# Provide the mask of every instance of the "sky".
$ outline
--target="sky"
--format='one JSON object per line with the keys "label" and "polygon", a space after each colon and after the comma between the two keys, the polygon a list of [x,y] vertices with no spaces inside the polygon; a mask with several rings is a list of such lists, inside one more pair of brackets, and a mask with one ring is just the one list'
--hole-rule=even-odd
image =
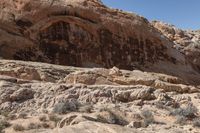
{"label": "sky", "polygon": [[103,0],[101,1],[109,7],[121,9],[127,11],[131,11],[135,13],[143,16],[151,21],[152,20],[158,20],[175,25],[176,27],[184,29],[196,30],[200,30],[200,0]]}

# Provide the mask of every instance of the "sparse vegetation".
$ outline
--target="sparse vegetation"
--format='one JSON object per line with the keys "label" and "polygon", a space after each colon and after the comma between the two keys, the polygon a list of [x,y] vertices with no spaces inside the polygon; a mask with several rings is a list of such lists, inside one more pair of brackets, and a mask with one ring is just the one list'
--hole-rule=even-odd
{"label": "sparse vegetation", "polygon": [[25,113],[20,113],[18,116],[18,118],[25,119],[27,118],[27,114]]}
{"label": "sparse vegetation", "polygon": [[188,118],[186,119],[191,119],[195,118],[198,112],[198,109],[191,103],[190,103],[184,108],[179,108],[172,110],[170,114],[174,116],[182,116]]}
{"label": "sparse vegetation", "polygon": [[141,115],[143,119],[144,123],[145,128],[146,127],[155,122],[155,120],[152,112],[148,110],[144,109],[146,110],[142,110]]}
{"label": "sparse vegetation", "polygon": [[12,125],[7,121],[5,120],[0,120],[0,133],[2,133],[3,130],[8,127]]}
{"label": "sparse vegetation", "polygon": [[41,115],[43,116],[39,116],[39,120],[43,122],[47,121],[47,119],[46,115]]}
{"label": "sparse vegetation", "polygon": [[195,98],[198,99],[200,99],[200,94],[198,94],[200,93],[196,94]]}
{"label": "sparse vegetation", "polygon": [[42,127],[45,128],[49,128],[51,126],[47,123],[42,123]]}
{"label": "sparse vegetation", "polygon": [[5,110],[0,110],[0,115],[5,116],[3,117],[8,117],[9,115],[9,111]]}
{"label": "sparse vegetation", "polygon": [[196,127],[200,128],[200,118],[195,118],[197,119],[194,119],[192,124],[193,124],[194,127]]}
{"label": "sparse vegetation", "polygon": [[[195,24],[200,24],[198,15],[200,8],[197,8],[199,4],[195,1],[149,1],[117,1],[112,1],[106,2],[102,0],[0,0],[0,133],[157,133],[200,133],[200,100],[200,27],[198,32],[194,29],[188,30],[179,28],[161,21],[168,20],[182,27],[186,27],[196,28]],[[123,10],[137,10],[141,15]],[[148,19],[144,18],[142,14],[146,16],[148,15]],[[114,9],[114,7],[119,7],[122,9]],[[151,21],[153,18],[160,20]],[[190,25],[191,21],[195,22]],[[195,104],[187,104],[191,102]]]}
{"label": "sparse vegetation", "polygon": [[109,114],[102,115],[98,115],[98,118],[97,119],[102,122],[107,123],[114,124],[123,125],[127,125],[128,123],[122,116],[115,111],[110,110],[112,109],[105,108],[104,110],[105,114],[106,112]]}
{"label": "sparse vegetation", "polygon": [[79,111],[82,112],[91,113],[93,108],[94,107],[90,104],[85,104],[87,105],[83,105],[79,107]]}
{"label": "sparse vegetation", "polygon": [[22,125],[18,124],[14,124],[16,125],[13,125],[13,129],[16,131],[24,131],[25,129]]}
{"label": "sparse vegetation", "polygon": [[101,115],[98,115],[98,120],[105,123],[113,124],[117,124],[117,119],[113,113],[111,112],[110,111],[108,115],[103,115],[105,116]]}
{"label": "sparse vegetation", "polygon": [[62,119],[55,114],[51,114],[47,117],[49,117],[49,120],[55,122],[55,124],[56,124]]}
{"label": "sparse vegetation", "polygon": [[29,131],[31,129],[37,129],[41,128],[41,125],[37,123],[29,123],[28,127]]}
{"label": "sparse vegetation", "polygon": [[158,101],[153,104],[157,107],[156,108],[160,109],[169,110],[172,108],[179,108],[179,104],[176,102],[172,102],[169,104],[163,103],[162,101]]}
{"label": "sparse vegetation", "polygon": [[11,115],[8,115],[7,119],[12,120],[14,120],[18,117],[14,114],[9,114]]}
{"label": "sparse vegetation", "polygon": [[176,120],[175,123],[180,125],[184,125],[188,122],[187,121],[186,117],[182,116],[176,116]]}
{"label": "sparse vegetation", "polygon": [[171,111],[170,114],[174,116],[176,116],[176,121],[175,123],[182,125],[183,125],[187,124],[187,120],[194,120],[192,119],[196,118],[198,111],[198,109],[191,103],[189,103],[186,107],[182,108],[178,108]]}
{"label": "sparse vegetation", "polygon": [[161,102],[159,101],[155,103],[155,106],[159,109],[166,109],[167,107]]}
{"label": "sparse vegetation", "polygon": [[66,114],[68,112],[72,111],[76,111],[78,108],[78,103],[75,101],[68,101],[66,102],[58,103],[54,106],[53,111],[54,113],[61,114]]}

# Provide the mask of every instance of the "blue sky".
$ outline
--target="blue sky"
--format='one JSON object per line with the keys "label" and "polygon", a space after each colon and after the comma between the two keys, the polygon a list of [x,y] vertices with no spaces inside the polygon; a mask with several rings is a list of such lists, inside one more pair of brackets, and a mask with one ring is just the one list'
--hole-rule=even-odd
{"label": "blue sky", "polygon": [[131,11],[141,15],[145,17],[150,20],[160,20],[174,25],[180,28],[185,29],[191,29],[195,30],[200,29],[200,0],[102,0],[103,3],[110,7],[121,9],[127,11]]}

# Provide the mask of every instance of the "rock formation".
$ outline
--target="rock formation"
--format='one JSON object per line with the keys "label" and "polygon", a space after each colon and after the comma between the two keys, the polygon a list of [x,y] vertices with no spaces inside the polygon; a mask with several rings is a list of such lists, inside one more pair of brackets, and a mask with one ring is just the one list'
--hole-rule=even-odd
{"label": "rock formation", "polygon": [[[104,131],[108,132],[112,131],[112,133],[129,132],[148,132],[154,127],[156,132],[167,132],[166,128],[169,128],[173,132],[179,130],[182,132],[189,132],[190,128],[180,129],[179,125],[174,126],[169,125],[177,121],[169,114],[174,110],[178,110],[189,103],[193,103],[196,105],[199,101],[199,87],[197,86],[189,85],[183,80],[177,77],[164,74],[149,72],[143,72],[138,70],[130,71],[117,69],[116,67],[111,69],[97,68],[80,68],[65,66],[60,66],[40,63],[5,60],[0,60],[0,107],[2,119],[8,119],[14,125],[4,131],[9,132],[14,132],[13,127],[21,121],[21,124],[27,132],[70,132],[74,133],[87,132],[87,131],[92,132],[96,128],[100,128],[97,130],[101,133]],[[153,117],[144,111],[146,109],[153,111]],[[28,114],[27,119],[23,114]],[[52,130],[44,128],[56,128]],[[189,112],[193,112],[193,110],[188,109]],[[148,115],[143,117],[142,113]],[[9,112],[8,116],[4,111]],[[197,129],[193,129],[193,131],[198,131]],[[187,123],[191,123],[189,119]]]}
{"label": "rock formation", "polygon": [[164,23],[157,21],[152,22],[152,23],[156,29],[157,28],[160,31],[167,37],[172,41],[174,42],[174,47],[180,51],[180,52],[184,54],[186,59],[188,63],[192,64],[193,68],[197,71],[200,72],[200,58],[199,60],[200,52],[200,32],[198,31],[192,31],[188,30],[186,31],[176,28],[175,26]]}
{"label": "rock formation", "polygon": [[163,133],[168,132],[200,132],[198,128],[200,124],[199,107],[200,98],[199,94],[200,88],[200,72],[199,53],[200,33],[197,31],[184,31],[167,24],[158,21],[150,22],[146,19],[133,13],[128,13],[120,10],[107,8],[100,0],[0,0],[0,133],[4,131],[7,133],[15,132],[40,133],[52,133],[56,132],[61,133],[92,133],[95,131],[101,133],[142,133],[159,132]]}
{"label": "rock formation", "polygon": [[[9,37],[11,41],[2,40],[1,45],[1,55],[3,58],[21,60],[39,61],[57,64],[77,66],[88,67],[88,66],[107,67],[109,68],[115,66],[126,69],[132,70],[134,66],[143,65],[150,63],[155,63],[161,60],[173,62],[173,63],[180,62],[173,54],[168,52],[173,50],[170,46],[170,42],[165,39],[160,38],[160,34],[155,29],[146,19],[136,15],[122,12],[118,10],[112,10],[107,8],[97,1],[72,0],[73,2],[66,0],[64,1],[60,0],[55,2],[39,0],[33,2],[31,1],[19,0],[14,2],[6,1],[2,3],[1,18],[2,28],[1,32],[5,32],[2,38],[6,38],[5,36]],[[169,42],[168,46],[164,45]],[[6,24],[7,29],[4,28]],[[10,4],[13,6],[8,6]]]}
{"label": "rock formation", "polygon": [[155,27],[144,18],[137,15],[123,12],[119,10],[109,9],[100,2],[95,0],[85,1],[87,0],[72,0],[74,1],[64,0],[49,1],[39,0],[34,1],[26,0],[20,0],[16,1],[1,1],[0,30],[1,34],[0,49],[0,55],[2,58],[9,59],[44,62],[49,63],[73,66],[86,67],[102,67],[111,68],[115,66],[122,69],[132,70],[136,68],[143,69],[150,71],[154,71],[171,74],[183,78],[194,84],[200,80],[194,76],[199,76],[199,70],[198,61],[196,58],[192,61],[189,60],[194,56],[197,57],[198,53],[194,55],[189,54],[186,56],[173,48],[174,43],[157,30]]}

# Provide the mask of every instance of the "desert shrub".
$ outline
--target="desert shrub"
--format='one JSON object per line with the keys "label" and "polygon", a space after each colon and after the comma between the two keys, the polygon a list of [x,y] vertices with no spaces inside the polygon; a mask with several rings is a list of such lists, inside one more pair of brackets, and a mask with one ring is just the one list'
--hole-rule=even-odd
{"label": "desert shrub", "polygon": [[4,110],[0,110],[0,115],[7,117],[9,116],[9,111]]}
{"label": "desert shrub", "polygon": [[84,104],[86,105],[82,105],[79,107],[79,111],[82,112],[91,113],[93,108],[94,107],[90,104]]}
{"label": "desert shrub", "polygon": [[196,116],[198,112],[198,109],[191,103],[189,103],[186,107],[182,108],[178,108],[171,111],[170,114],[174,116],[176,116],[176,121],[175,123],[182,125],[183,125],[187,124],[187,120],[193,120]]}
{"label": "desert shrub", "polygon": [[25,113],[20,113],[18,116],[18,118],[25,119],[27,118],[27,114]]}
{"label": "desert shrub", "polygon": [[165,104],[159,101],[157,102],[155,102],[155,104],[156,108],[161,109],[166,109],[168,108],[164,105]]}
{"label": "desert shrub", "polygon": [[200,119],[199,118],[195,118],[197,119],[194,119],[192,124],[195,128],[196,127],[200,128]]}
{"label": "desert shrub", "polygon": [[53,113],[64,114],[68,113],[66,112],[76,111],[78,108],[78,103],[75,101],[68,101],[66,102],[58,103],[54,106],[53,111]]}
{"label": "desert shrub", "polygon": [[146,127],[155,122],[155,120],[152,112],[148,110],[144,109],[146,110],[142,110],[141,115],[143,119],[144,123],[145,128]]}
{"label": "desert shrub", "polygon": [[56,125],[61,119],[61,118],[54,114],[51,114],[47,117],[49,117],[49,120],[55,122]]}
{"label": "desert shrub", "polygon": [[118,115],[111,111],[109,111],[110,115],[110,121],[113,122],[114,122],[114,124],[122,125],[126,125],[128,123],[123,119],[125,118],[123,118],[119,115]]}
{"label": "desert shrub", "polygon": [[175,102],[169,102],[165,103],[161,101],[157,101],[159,102],[155,102],[154,104],[156,108],[161,109],[170,110],[172,108],[179,108],[179,103]]}
{"label": "desert shrub", "polygon": [[2,133],[3,130],[8,127],[12,125],[7,121],[5,120],[0,120],[0,133]]}
{"label": "desert shrub", "polygon": [[200,99],[200,94],[198,94],[200,93],[196,94],[195,98],[198,99]]}
{"label": "desert shrub", "polygon": [[108,112],[109,114],[106,120],[107,120],[108,123],[113,124],[118,124],[119,122],[119,118],[117,118],[117,117],[113,112],[109,110]]}
{"label": "desert shrub", "polygon": [[16,131],[24,131],[25,129],[22,125],[18,124],[14,124],[16,125],[13,125],[13,129]]}
{"label": "desert shrub", "polygon": [[191,104],[189,104],[184,108],[178,108],[171,111],[170,114],[174,116],[182,116],[188,118],[186,119],[191,119],[195,118],[198,111],[198,110],[194,105],[190,103]]}
{"label": "desert shrub", "polygon": [[115,124],[122,125],[120,121],[119,123],[119,119],[115,117],[116,116],[112,114],[108,116],[106,116],[98,115],[97,118],[97,120],[104,123]]}
{"label": "desert shrub", "polygon": [[111,111],[113,110],[107,108],[106,110],[105,108],[105,112],[109,113],[107,114],[109,115],[98,115],[97,117],[98,121],[100,121],[104,123],[114,124],[121,125],[127,125],[128,123],[124,118],[115,111]]}
{"label": "desert shrub", "polygon": [[14,114],[9,114],[11,115],[8,115],[7,119],[12,120],[18,119],[16,118],[18,117]]}
{"label": "desert shrub", "polygon": [[182,116],[176,116],[176,120],[175,123],[180,125],[184,125],[188,122],[187,121],[186,117]]}
{"label": "desert shrub", "polygon": [[29,131],[31,129],[37,129],[41,128],[41,125],[37,123],[29,123],[28,126]]}
{"label": "desert shrub", "polygon": [[41,115],[43,116],[39,116],[39,120],[43,122],[47,121],[47,119],[46,115]]}
{"label": "desert shrub", "polygon": [[50,125],[47,123],[42,123],[42,127],[45,128],[50,128]]}

